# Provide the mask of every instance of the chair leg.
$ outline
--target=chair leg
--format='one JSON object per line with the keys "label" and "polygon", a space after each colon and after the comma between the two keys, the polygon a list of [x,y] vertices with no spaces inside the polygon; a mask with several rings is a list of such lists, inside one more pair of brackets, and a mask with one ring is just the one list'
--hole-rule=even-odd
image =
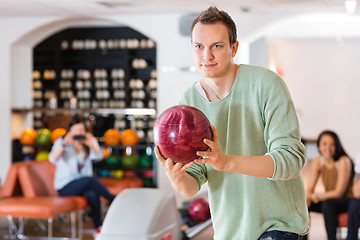
{"label": "chair leg", "polygon": [[17,230],[18,230],[13,218],[10,214],[9,216],[8,214],[7,219],[9,223],[9,236],[7,236],[11,239],[16,238],[16,234]]}
{"label": "chair leg", "polygon": [[46,225],[39,219],[37,219],[35,220],[37,224],[42,231],[46,231],[47,229]]}
{"label": "chair leg", "polygon": [[53,218],[51,217],[49,218],[48,219],[48,239],[51,240],[52,240],[53,234]]}
{"label": "chair leg", "polygon": [[83,218],[84,210],[79,210],[79,222],[78,235],[78,239],[82,240],[81,239],[83,238]]}
{"label": "chair leg", "polygon": [[19,219],[18,217],[19,223],[19,225],[17,234],[17,238],[20,239],[24,239],[27,237],[24,234],[25,221],[24,218],[20,217]]}
{"label": "chair leg", "polygon": [[73,211],[69,214],[71,214],[71,239],[76,239],[76,213],[77,212]]}

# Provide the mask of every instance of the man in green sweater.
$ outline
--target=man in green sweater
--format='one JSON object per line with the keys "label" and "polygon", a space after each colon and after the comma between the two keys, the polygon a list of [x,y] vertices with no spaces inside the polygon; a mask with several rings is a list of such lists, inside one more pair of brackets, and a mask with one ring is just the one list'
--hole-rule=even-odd
{"label": "man in green sweater", "polygon": [[196,194],[204,183],[208,181],[208,192],[214,231],[214,239],[221,240],[307,239],[309,228],[309,220],[301,171],[304,164],[304,146],[300,141],[299,126],[293,103],[284,81],[276,74],[264,68],[247,65],[238,65],[233,62],[238,46],[235,23],[227,13],[211,7],[204,11],[194,20],[191,31],[194,61],[203,78],[192,86],[181,96],[179,103],[193,106],[201,110],[208,118],[212,124],[213,140],[204,139],[210,150],[196,152],[201,158],[184,165],[174,162],[170,159],[164,159],[156,147],[156,154],[163,166],[174,188],[184,195],[190,197]]}

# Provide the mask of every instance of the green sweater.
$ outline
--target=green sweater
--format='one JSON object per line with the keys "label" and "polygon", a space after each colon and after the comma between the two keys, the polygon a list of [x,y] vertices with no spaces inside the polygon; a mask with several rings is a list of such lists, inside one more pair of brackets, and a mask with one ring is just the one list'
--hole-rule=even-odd
{"label": "green sweater", "polygon": [[263,68],[247,65],[241,65],[230,93],[222,100],[215,102],[210,102],[202,97],[193,86],[186,91],[179,100],[179,104],[191,105],[201,110],[207,117],[218,133],[218,143],[223,152],[230,155],[255,156],[270,155],[273,159],[275,168],[272,178],[260,178],[229,172],[214,170],[210,164],[195,164],[186,171],[197,180],[200,186],[207,181],[210,206],[214,230],[214,239],[223,240],[257,240],[265,231],[277,230],[297,233],[303,235],[308,233],[309,227],[309,220],[301,171],[305,162],[304,155],[304,146],[300,141],[299,126],[293,103],[284,81],[271,71]]}

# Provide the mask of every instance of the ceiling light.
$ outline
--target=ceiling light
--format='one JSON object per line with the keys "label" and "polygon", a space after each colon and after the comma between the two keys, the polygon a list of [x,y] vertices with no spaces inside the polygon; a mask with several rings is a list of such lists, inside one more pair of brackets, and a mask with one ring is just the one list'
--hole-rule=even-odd
{"label": "ceiling light", "polygon": [[346,12],[351,15],[353,15],[354,14],[356,10],[357,0],[345,0],[345,4]]}

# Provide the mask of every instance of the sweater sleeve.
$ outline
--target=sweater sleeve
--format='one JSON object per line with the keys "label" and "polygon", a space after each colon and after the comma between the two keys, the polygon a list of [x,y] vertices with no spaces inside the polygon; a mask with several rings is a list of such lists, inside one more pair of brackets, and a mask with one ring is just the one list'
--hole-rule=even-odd
{"label": "sweater sleeve", "polygon": [[270,71],[265,73],[267,80],[260,94],[263,99],[260,99],[260,104],[262,104],[263,112],[264,132],[264,136],[268,152],[267,155],[271,156],[274,162],[274,171],[273,176],[269,179],[278,180],[288,180],[296,177],[300,174],[305,162],[304,152],[305,154],[305,148],[300,139],[300,134],[298,120],[296,114],[294,105],[288,90],[283,80],[277,75]]}

